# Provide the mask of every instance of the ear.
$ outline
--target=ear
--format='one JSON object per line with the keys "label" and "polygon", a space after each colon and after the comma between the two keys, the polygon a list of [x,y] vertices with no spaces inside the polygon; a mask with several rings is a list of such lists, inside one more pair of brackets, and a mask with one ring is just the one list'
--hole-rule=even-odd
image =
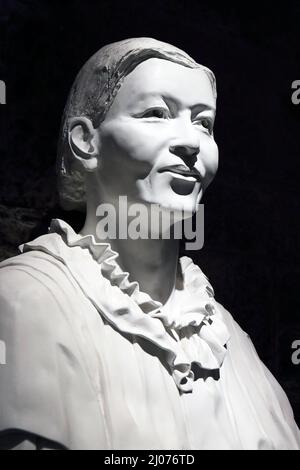
{"label": "ear", "polygon": [[68,138],[71,151],[74,157],[77,161],[85,170],[90,172],[96,170],[99,164],[99,143],[99,135],[97,131],[93,126],[91,120],[85,117],[70,118],[69,125]]}

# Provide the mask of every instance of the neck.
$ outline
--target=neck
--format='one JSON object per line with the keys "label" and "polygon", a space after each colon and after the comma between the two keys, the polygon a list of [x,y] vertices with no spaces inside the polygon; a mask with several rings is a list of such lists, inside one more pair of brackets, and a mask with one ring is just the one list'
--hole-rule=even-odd
{"label": "neck", "polygon": [[151,298],[165,304],[172,293],[175,285],[178,259],[178,240],[145,240],[139,239],[137,240],[112,240],[112,248],[119,253],[119,263],[122,269],[130,273],[131,280],[135,280],[139,282],[141,290],[149,294]]}
{"label": "neck", "polygon": [[95,218],[96,210],[88,206],[86,220],[80,234],[85,235],[89,234],[94,236],[97,242],[109,242],[112,249],[119,254],[118,263],[123,271],[130,272],[130,281],[138,281],[141,291],[146,292],[152,299],[165,304],[173,292],[176,280],[179,249],[179,240],[174,238],[168,239],[155,239],[151,238],[143,239],[139,238],[134,240],[129,238],[123,239],[118,238],[118,234],[113,238],[107,238],[99,228],[99,218]]}

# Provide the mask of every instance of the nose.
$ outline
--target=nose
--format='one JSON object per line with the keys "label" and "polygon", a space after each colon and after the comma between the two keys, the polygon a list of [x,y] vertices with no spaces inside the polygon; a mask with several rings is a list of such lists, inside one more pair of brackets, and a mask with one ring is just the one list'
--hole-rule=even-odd
{"label": "nose", "polygon": [[176,145],[170,146],[169,151],[175,155],[181,158],[188,167],[193,167],[195,164],[197,160],[197,156],[200,150],[200,146],[192,146],[185,144],[186,145],[182,144],[180,145]]}
{"label": "nose", "polygon": [[200,146],[196,146],[184,145],[180,144],[182,145],[174,145],[169,147],[170,152],[180,157],[189,158],[196,156],[199,152],[200,148]]}
{"label": "nose", "polygon": [[[186,126],[184,134],[177,138],[176,141],[172,143],[169,148],[170,153],[174,154],[180,158],[190,167],[194,166],[197,160],[197,157],[200,151],[200,147],[199,134],[192,128],[186,129]],[[183,129],[181,126],[181,133]]]}

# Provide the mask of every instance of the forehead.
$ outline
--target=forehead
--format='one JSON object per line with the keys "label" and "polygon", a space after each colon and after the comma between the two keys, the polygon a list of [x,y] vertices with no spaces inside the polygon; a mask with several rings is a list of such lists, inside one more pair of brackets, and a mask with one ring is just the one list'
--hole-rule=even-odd
{"label": "forehead", "polygon": [[192,69],[176,63],[167,60],[155,58],[151,58],[139,64],[125,79],[116,97],[112,107],[117,108],[128,106],[133,103],[146,101],[156,96],[161,96],[173,99],[183,106],[192,107],[201,103],[215,109],[215,100],[211,83],[206,73],[200,68]]}

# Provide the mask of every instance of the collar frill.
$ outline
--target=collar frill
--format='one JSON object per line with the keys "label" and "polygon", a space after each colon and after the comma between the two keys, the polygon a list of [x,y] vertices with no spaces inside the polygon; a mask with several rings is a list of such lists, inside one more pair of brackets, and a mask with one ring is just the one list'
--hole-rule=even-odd
{"label": "collar frill", "polygon": [[[98,301],[96,307],[102,316],[120,332],[142,338],[151,343],[162,351],[178,389],[182,392],[192,392],[194,381],[197,377],[204,377],[211,375],[216,378],[226,355],[226,345],[230,337],[214,298],[214,291],[207,278],[199,267],[195,265],[191,259],[185,256],[180,258],[179,263],[178,276],[181,280],[181,287],[174,291],[173,299],[164,306],[140,290],[138,282],[129,280],[129,273],[123,271],[117,263],[118,253],[112,250],[110,244],[96,242],[92,235],[82,236],[78,234],[64,221],[57,219],[53,219],[48,234],[19,247],[22,252],[33,250],[42,250],[64,262],[72,268],[57,251],[57,239],[53,244],[49,238],[59,235],[67,248],[75,250],[67,256],[68,260],[75,260],[78,255],[78,247],[88,251],[92,257],[91,262],[95,261],[100,268],[102,276],[107,280],[103,294],[103,305]],[[78,278],[83,277],[77,266]],[[108,301],[113,298],[113,303]],[[109,307],[104,308],[104,304]]]}

